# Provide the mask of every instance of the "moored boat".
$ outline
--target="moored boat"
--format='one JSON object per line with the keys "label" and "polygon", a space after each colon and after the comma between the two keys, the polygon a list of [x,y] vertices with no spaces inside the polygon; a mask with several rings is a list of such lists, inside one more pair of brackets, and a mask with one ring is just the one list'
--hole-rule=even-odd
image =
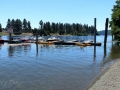
{"label": "moored boat", "polygon": [[51,42],[39,41],[38,44],[54,44],[54,42]]}
{"label": "moored boat", "polygon": [[85,43],[76,43],[77,46],[91,46],[91,44]]}
{"label": "moored boat", "polygon": [[64,40],[59,39],[61,38],[55,37],[51,37],[47,39],[46,42],[64,42]]}
{"label": "moored boat", "polygon": [[77,43],[73,42],[54,42],[55,45],[75,45]]}
{"label": "moored boat", "polygon": [[70,41],[66,41],[69,42],[78,42],[78,40],[68,40]]}
{"label": "moored boat", "polygon": [[93,46],[101,46],[103,44],[99,42],[93,43],[95,42],[90,42],[92,43],[88,43],[91,44]]}
{"label": "moored boat", "polygon": [[0,38],[0,43],[4,43],[4,40]]}

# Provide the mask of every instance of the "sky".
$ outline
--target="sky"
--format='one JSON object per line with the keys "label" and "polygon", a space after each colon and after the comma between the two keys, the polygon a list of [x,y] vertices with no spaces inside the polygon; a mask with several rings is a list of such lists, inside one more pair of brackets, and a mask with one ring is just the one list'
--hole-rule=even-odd
{"label": "sky", "polygon": [[106,29],[105,28],[105,24],[106,18],[109,18],[109,22],[111,20],[111,16],[112,12],[111,9],[113,9],[113,5],[117,4],[114,2],[117,0],[0,0],[0,22],[3,28],[5,28],[7,23],[7,20],[10,19],[20,19],[22,22],[24,18],[28,21],[32,22],[31,23],[32,28],[39,28],[39,21],[41,20],[44,22],[48,22],[48,20],[51,24],[52,22],[57,23],[71,23],[69,24],[75,23],[88,24],[89,26],[94,25],[94,18],[96,18],[96,27],[98,31]]}

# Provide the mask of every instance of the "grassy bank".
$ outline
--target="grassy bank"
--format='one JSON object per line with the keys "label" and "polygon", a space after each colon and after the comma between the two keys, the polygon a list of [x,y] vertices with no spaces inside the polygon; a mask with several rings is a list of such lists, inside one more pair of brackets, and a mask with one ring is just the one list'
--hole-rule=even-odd
{"label": "grassy bank", "polygon": [[[69,34],[65,35],[60,35],[57,33],[52,33],[49,35],[54,36],[73,36]],[[0,36],[9,36],[9,33],[6,31],[2,31],[4,32],[0,32]],[[34,34],[30,33],[24,33],[20,34],[20,36],[32,36]],[[16,36],[16,35],[12,33],[12,36]],[[18,34],[18,36],[19,36],[19,35]]]}
{"label": "grassy bank", "polygon": [[[4,32],[0,32],[0,36],[9,36],[9,33],[6,31],[2,31]],[[22,33],[21,36],[32,36],[34,34],[30,33]],[[12,33],[12,36],[16,36],[16,35]]]}

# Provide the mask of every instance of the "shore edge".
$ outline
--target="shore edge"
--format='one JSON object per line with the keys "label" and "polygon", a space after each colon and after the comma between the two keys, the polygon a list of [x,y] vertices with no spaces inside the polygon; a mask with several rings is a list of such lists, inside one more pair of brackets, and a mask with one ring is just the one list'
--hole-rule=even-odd
{"label": "shore edge", "polygon": [[[115,81],[116,82],[114,78],[112,78],[113,77],[118,73],[119,73],[117,76],[118,77],[114,77],[117,78],[119,78],[120,80],[120,76],[118,76],[120,74],[120,73],[120,72],[119,72],[114,71],[117,70],[118,71],[120,67],[120,59],[116,59],[118,60],[114,60],[116,61],[109,66],[101,71],[99,75],[92,81],[88,87],[83,90],[106,90],[106,86],[105,88],[106,85],[104,84],[109,83],[107,85],[107,89],[112,90],[117,90],[112,88],[117,88],[115,86],[119,87],[118,86],[120,85],[120,82],[118,85],[113,85],[113,83],[116,84],[114,83]],[[112,83],[111,81],[109,85],[110,77],[112,80],[113,81]],[[117,73],[112,73],[112,71],[113,71]],[[112,74],[113,75],[110,74],[111,72]],[[108,86],[111,85],[112,84],[112,86]],[[108,76],[109,74],[109,78]],[[116,68],[118,69],[115,69]],[[103,82],[104,81],[106,82]]]}

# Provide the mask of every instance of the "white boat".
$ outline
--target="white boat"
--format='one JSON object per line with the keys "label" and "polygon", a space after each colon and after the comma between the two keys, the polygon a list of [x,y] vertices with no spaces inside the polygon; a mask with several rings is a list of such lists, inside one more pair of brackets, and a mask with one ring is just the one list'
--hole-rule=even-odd
{"label": "white boat", "polygon": [[[39,36],[38,39],[39,40],[44,40],[44,38]],[[34,37],[33,40],[36,40],[36,37]]]}
{"label": "white boat", "polygon": [[20,39],[21,40],[29,40],[29,38],[25,36],[21,36]]}
{"label": "white boat", "polygon": [[69,42],[78,42],[78,40],[69,40],[71,41],[66,41]]}
{"label": "white boat", "polygon": [[85,41],[81,42],[83,43],[90,43],[94,41],[91,40],[87,40]]}
{"label": "white boat", "polygon": [[45,41],[50,42],[50,41],[53,42],[58,42],[65,41],[60,39],[61,38],[55,37],[51,37],[49,38]]}

